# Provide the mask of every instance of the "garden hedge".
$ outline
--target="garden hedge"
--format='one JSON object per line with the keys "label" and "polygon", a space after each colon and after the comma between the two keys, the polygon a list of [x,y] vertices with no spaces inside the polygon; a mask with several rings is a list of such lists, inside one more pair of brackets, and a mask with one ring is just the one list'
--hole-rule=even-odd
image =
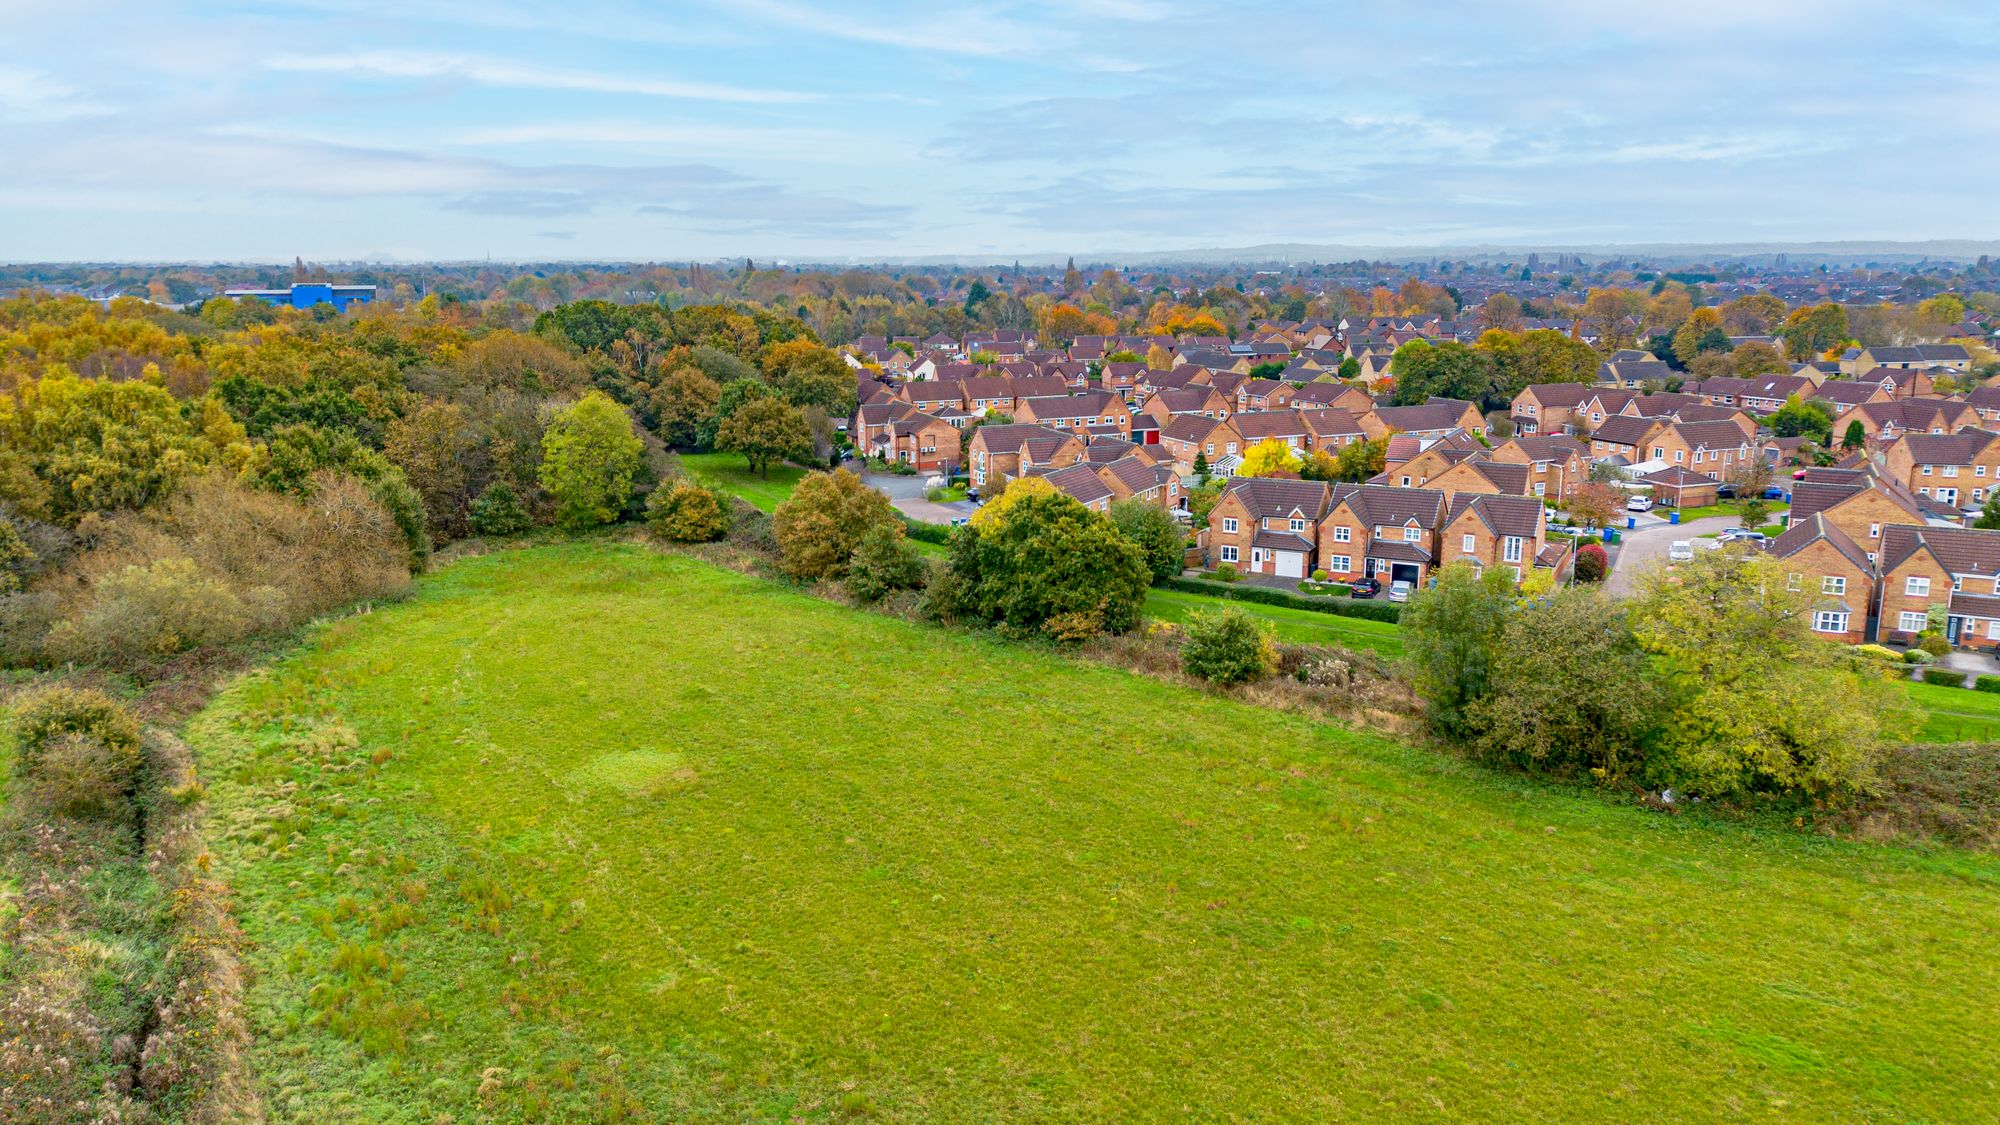
{"label": "garden hedge", "polygon": [[1924,682],[1935,685],[1957,687],[1964,688],[1967,674],[1963,672],[1937,668],[1925,668],[1922,674]]}
{"label": "garden hedge", "polygon": [[1992,693],[2000,693],[2000,676],[1992,675],[1978,675],[1974,682],[1975,690]]}
{"label": "garden hedge", "polygon": [[941,545],[950,545],[953,527],[916,520],[903,516],[906,534],[909,539]]}
{"label": "garden hedge", "polygon": [[1314,612],[1398,624],[1402,608],[1399,604],[1296,594],[1257,585],[1237,584],[1182,577],[1170,577],[1156,583],[1163,588],[1189,593],[1304,610]]}

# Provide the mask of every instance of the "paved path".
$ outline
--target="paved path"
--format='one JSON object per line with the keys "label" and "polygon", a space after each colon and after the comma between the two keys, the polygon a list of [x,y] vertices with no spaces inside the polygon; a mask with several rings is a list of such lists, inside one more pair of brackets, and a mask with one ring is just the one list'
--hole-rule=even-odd
{"label": "paved path", "polygon": [[968,519],[977,507],[969,502],[934,502],[926,499],[924,481],[934,474],[922,473],[913,476],[888,473],[876,473],[857,470],[866,484],[889,497],[893,507],[912,519],[930,523],[949,525],[956,519]]}
{"label": "paved path", "polygon": [[1608,593],[1623,597],[1634,593],[1638,577],[1655,565],[1664,563],[1672,543],[1683,539],[1698,543],[1697,550],[1705,547],[1698,537],[1706,533],[1717,533],[1743,524],[1739,517],[1731,515],[1702,518],[1678,525],[1659,523],[1622,532],[1613,567],[1605,585]]}

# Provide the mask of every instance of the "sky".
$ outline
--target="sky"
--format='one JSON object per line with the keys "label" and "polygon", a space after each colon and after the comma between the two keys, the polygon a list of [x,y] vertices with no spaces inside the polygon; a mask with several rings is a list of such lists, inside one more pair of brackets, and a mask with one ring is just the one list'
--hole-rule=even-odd
{"label": "sky", "polygon": [[0,260],[691,260],[738,256],[803,262],[950,255],[997,261],[1032,253],[1115,254],[1281,242],[1413,247],[2000,237],[2000,4],[1982,0],[1905,3],[1793,0],[1227,3],[1139,0],[810,3],[805,0],[684,0],[674,3],[335,0],[119,4],[0,0]]}

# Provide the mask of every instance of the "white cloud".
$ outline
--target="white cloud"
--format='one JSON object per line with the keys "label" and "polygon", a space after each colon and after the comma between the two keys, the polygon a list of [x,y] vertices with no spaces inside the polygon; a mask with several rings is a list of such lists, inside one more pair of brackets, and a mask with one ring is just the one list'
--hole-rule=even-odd
{"label": "white cloud", "polygon": [[384,50],[337,53],[277,55],[264,65],[275,71],[369,76],[394,79],[455,80],[493,86],[535,89],[553,89],[743,103],[801,103],[821,100],[820,95],[806,92],[752,88],[702,82],[620,75],[588,70],[556,68],[467,55]]}

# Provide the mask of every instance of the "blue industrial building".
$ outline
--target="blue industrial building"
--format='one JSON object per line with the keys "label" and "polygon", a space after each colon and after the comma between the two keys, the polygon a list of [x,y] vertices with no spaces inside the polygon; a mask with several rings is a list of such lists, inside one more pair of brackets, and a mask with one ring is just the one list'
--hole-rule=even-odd
{"label": "blue industrial building", "polygon": [[343,311],[351,304],[370,303],[375,299],[377,287],[372,285],[339,285],[319,283],[293,284],[289,289],[227,289],[225,295],[232,298],[258,298],[270,304],[305,309],[324,303]]}

